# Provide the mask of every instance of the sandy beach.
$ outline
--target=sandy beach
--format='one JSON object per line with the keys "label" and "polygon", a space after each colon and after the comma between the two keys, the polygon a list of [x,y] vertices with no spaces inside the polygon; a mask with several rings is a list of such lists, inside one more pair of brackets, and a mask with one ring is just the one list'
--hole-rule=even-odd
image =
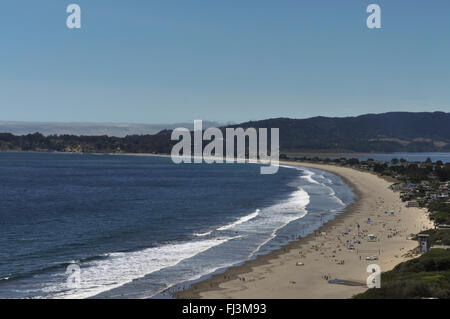
{"label": "sandy beach", "polygon": [[[400,199],[398,194],[389,189],[391,183],[371,173],[359,171],[350,168],[316,164],[287,162],[283,165],[298,165],[328,171],[341,177],[343,181],[353,188],[356,198],[354,202],[345,208],[344,212],[312,234],[293,242],[278,250],[227,270],[208,279],[195,284],[188,290],[176,293],[175,297],[192,299],[201,298],[276,298],[292,299],[303,298],[349,298],[366,290],[366,286],[354,286],[329,283],[329,280],[342,280],[365,284],[368,274],[365,270],[369,264],[378,264],[382,271],[388,271],[397,264],[413,257],[410,251],[417,247],[417,242],[409,239],[408,235],[433,227],[424,209],[407,207]],[[376,235],[376,240],[369,240],[368,234]],[[366,257],[377,256],[378,260],[366,260]],[[296,266],[297,261],[303,262],[303,266]],[[354,249],[349,249],[349,245],[353,245]]]}

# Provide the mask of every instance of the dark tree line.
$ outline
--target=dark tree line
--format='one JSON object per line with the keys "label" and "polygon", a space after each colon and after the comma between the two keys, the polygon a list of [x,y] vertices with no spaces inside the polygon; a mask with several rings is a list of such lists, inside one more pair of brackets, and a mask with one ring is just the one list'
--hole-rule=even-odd
{"label": "dark tree line", "polygon": [[120,152],[123,153],[170,153],[172,147],[175,142],[170,140],[170,134],[162,134],[150,135],[133,135],[122,138],[105,136],[85,136],[63,135],[55,135],[45,136],[39,133],[17,136],[7,133],[0,134],[0,151],[45,151],[68,152],[87,152],[110,153]]}

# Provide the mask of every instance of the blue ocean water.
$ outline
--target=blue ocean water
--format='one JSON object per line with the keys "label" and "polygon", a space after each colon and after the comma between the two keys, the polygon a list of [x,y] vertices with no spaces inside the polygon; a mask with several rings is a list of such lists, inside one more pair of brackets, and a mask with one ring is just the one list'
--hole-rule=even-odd
{"label": "blue ocean water", "polygon": [[[174,165],[170,158],[138,156],[79,154],[23,153],[0,153],[0,298],[148,298],[159,294],[169,287],[206,276],[216,271],[276,249],[302,235],[306,235],[340,212],[355,197],[351,191],[337,176],[318,170],[282,166],[276,175],[261,175],[257,164]],[[80,267],[79,285],[74,287],[67,284],[67,267],[73,263]]]}

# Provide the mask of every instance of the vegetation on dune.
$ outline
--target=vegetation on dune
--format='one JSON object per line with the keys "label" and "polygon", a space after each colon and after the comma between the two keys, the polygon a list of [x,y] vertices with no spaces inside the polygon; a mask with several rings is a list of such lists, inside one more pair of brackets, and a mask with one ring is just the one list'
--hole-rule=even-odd
{"label": "vegetation on dune", "polygon": [[431,213],[430,214],[430,219],[435,220],[433,221],[437,224],[441,224],[450,225],[450,205],[447,203],[438,202],[434,202],[429,204],[428,208]]}
{"label": "vegetation on dune", "polygon": [[[450,230],[446,229],[430,229],[422,232],[419,234],[425,234],[429,235],[429,241],[431,246],[438,245],[450,245]],[[413,238],[416,239],[418,238]]]}
{"label": "vegetation on dune", "polygon": [[381,288],[377,288],[369,289],[365,292],[353,297],[359,299],[404,299],[427,298],[435,298],[446,299],[450,298],[450,250],[440,249],[433,249],[418,258],[404,262],[396,266],[393,270],[381,274]]}

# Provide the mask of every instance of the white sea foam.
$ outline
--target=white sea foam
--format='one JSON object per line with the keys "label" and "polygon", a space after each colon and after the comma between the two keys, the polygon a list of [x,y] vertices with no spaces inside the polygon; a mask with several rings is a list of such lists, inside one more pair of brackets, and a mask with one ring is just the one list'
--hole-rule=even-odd
{"label": "white sea foam", "polygon": [[329,184],[333,184],[333,181],[330,179],[324,176],[324,174],[320,174],[322,175],[318,175],[319,178],[324,180]]}
{"label": "white sea foam", "polygon": [[[298,188],[298,190],[292,193],[289,198],[277,204],[256,211],[239,219],[236,221],[225,226],[218,228],[217,231],[222,231],[230,229],[236,230],[242,232],[267,234],[268,236],[249,254],[249,258],[259,251],[262,247],[277,236],[277,232],[284,227],[295,220],[302,218],[307,215],[308,211],[305,209],[310,202],[310,195],[302,188]],[[209,232],[205,234],[209,234],[213,232]]]}
{"label": "white sea foam", "polygon": [[304,169],[303,170],[303,171],[306,175],[301,176],[301,178],[302,178],[313,184],[320,184],[320,183],[313,179],[312,176],[316,175],[315,174],[314,172]]}
{"label": "white sea foam", "polygon": [[213,232],[213,230],[203,233],[194,233],[193,235],[197,237],[204,237],[212,234]]}
{"label": "white sea foam", "polygon": [[[211,248],[222,244],[237,237],[228,237],[174,244],[170,244],[146,249],[134,252],[127,252],[111,253],[108,258],[101,260],[89,262],[81,265],[81,281],[80,288],[67,291],[53,295],[54,298],[65,298],[78,299],[91,297],[103,292],[119,287],[136,279],[141,278],[149,274],[168,267],[174,266],[184,260],[192,257]],[[60,292],[66,289],[65,282],[44,288],[44,292],[50,293],[55,292]]]}
{"label": "white sea foam", "polygon": [[[301,188],[300,188],[290,196],[289,199],[264,210],[264,214],[267,220],[265,223],[258,225],[259,229],[272,229],[268,238],[261,243],[249,254],[249,258],[256,254],[263,246],[276,237],[278,231],[290,223],[307,215],[308,212],[306,208],[310,201],[310,197],[308,193]],[[272,218],[274,214],[277,218]]]}
{"label": "white sea foam", "polygon": [[251,220],[255,218],[259,215],[260,211],[258,208],[256,211],[250,214],[240,218],[234,222],[224,226],[218,228],[217,230],[220,231],[227,230],[241,224]]}
{"label": "white sea foam", "polygon": [[[59,292],[53,297],[62,298],[87,298],[118,287],[149,274],[168,267],[174,266],[183,261],[209,249],[242,236],[201,240],[178,244],[171,244],[158,247],[150,248],[135,252],[121,253],[113,253],[103,260],[94,261],[81,265],[82,271],[82,288],[61,293],[65,288],[61,283],[59,287],[48,287],[47,292]],[[205,237],[221,231],[232,229],[241,232],[265,234],[264,238],[250,254],[249,258],[255,255],[265,245],[276,237],[278,231],[290,223],[307,215],[307,206],[310,202],[310,196],[304,189],[299,187],[297,191],[293,192],[286,200],[266,208],[258,209],[250,214],[242,217],[229,224],[207,232],[193,234],[198,237]],[[299,170],[306,174],[299,177],[313,184],[318,184],[328,187],[332,193],[330,195],[335,196],[334,190],[312,178],[316,173],[300,167],[282,166]],[[186,280],[197,279],[211,271],[228,265],[223,265],[217,268],[205,269],[198,273],[192,274],[192,278]],[[167,286],[177,285],[176,282]]]}
{"label": "white sea foam", "polygon": [[[300,177],[303,179],[304,179],[313,184],[321,184],[311,177],[317,174],[313,172],[304,168],[305,167],[300,167],[285,165],[279,165],[279,167],[294,169],[302,171],[302,172],[306,174]],[[322,175],[318,177],[323,177]]]}
{"label": "white sea foam", "polygon": [[340,199],[340,198],[336,196],[335,190],[331,187],[327,185],[323,184],[321,184],[325,187],[330,190],[330,194],[329,195],[337,201],[340,205],[345,206],[347,205]]}
{"label": "white sea foam", "polygon": [[[261,218],[268,211],[275,213],[279,216],[279,223],[267,222],[273,227],[269,237],[261,243],[250,253],[249,258],[253,256],[265,245],[277,236],[277,232],[288,224],[297,219],[302,218],[307,215],[308,212],[306,208],[310,201],[308,193],[301,188],[298,191],[293,193],[290,198],[286,201],[263,210],[262,211]],[[304,175],[299,177],[305,180],[311,184],[319,185],[329,189],[331,197],[336,200],[336,202],[343,206],[347,205],[338,197],[337,197],[334,189],[326,184],[333,184],[333,181],[323,175],[318,175],[314,172],[301,167],[283,165],[279,165],[282,167],[294,169],[302,171]],[[312,177],[316,175],[320,179],[326,183],[320,183]],[[296,215],[287,213],[297,211]]]}
{"label": "white sea foam", "polygon": [[[222,227],[216,230],[224,230],[232,228],[237,231],[252,234],[258,233],[263,235],[263,238],[249,254],[248,258],[255,256],[261,249],[276,237],[278,232],[290,223],[301,218],[305,217],[308,213],[307,207],[310,202],[310,196],[303,188],[299,187],[298,190],[291,194],[289,198],[277,204],[261,209],[257,214],[253,213],[244,217],[233,223]],[[330,179],[322,175],[318,175],[314,172],[300,167],[280,165],[282,167],[299,170],[304,175],[299,177],[310,184],[314,184],[322,186],[330,190],[330,196],[343,206],[345,206],[341,199],[337,197],[333,187],[327,186],[333,183]],[[320,182],[312,177],[316,175]]]}
{"label": "white sea foam", "polygon": [[[188,282],[197,280],[203,277],[213,273],[219,270],[220,269],[227,268],[233,266],[233,264],[222,264],[215,267],[203,269],[202,271],[197,274],[190,277],[183,281],[184,282]],[[145,297],[146,298],[151,298],[159,294],[161,294],[165,292],[171,292],[171,288],[172,288],[180,284],[180,282],[173,282],[168,284],[165,288],[150,294]]]}
{"label": "white sea foam", "polygon": [[213,230],[203,233],[194,233],[194,236],[199,237],[204,237],[210,235],[215,231],[222,231],[230,229],[241,224],[249,221],[255,218],[259,215],[260,211],[259,208],[252,213],[248,215],[244,216],[229,224],[220,227],[215,230]]}
{"label": "white sea foam", "polygon": [[[301,176],[301,178],[306,180],[311,183],[321,185],[330,190],[330,196],[334,198],[340,205],[345,206],[347,205],[338,197],[337,197],[335,192],[333,188],[323,183],[321,183],[317,181],[312,178],[315,174],[315,173],[306,169],[293,167],[294,166],[285,166],[283,167],[289,168],[293,168],[302,170],[306,175]],[[319,178],[324,179],[329,183],[327,184],[333,184],[333,181],[323,175],[318,175]]]}

